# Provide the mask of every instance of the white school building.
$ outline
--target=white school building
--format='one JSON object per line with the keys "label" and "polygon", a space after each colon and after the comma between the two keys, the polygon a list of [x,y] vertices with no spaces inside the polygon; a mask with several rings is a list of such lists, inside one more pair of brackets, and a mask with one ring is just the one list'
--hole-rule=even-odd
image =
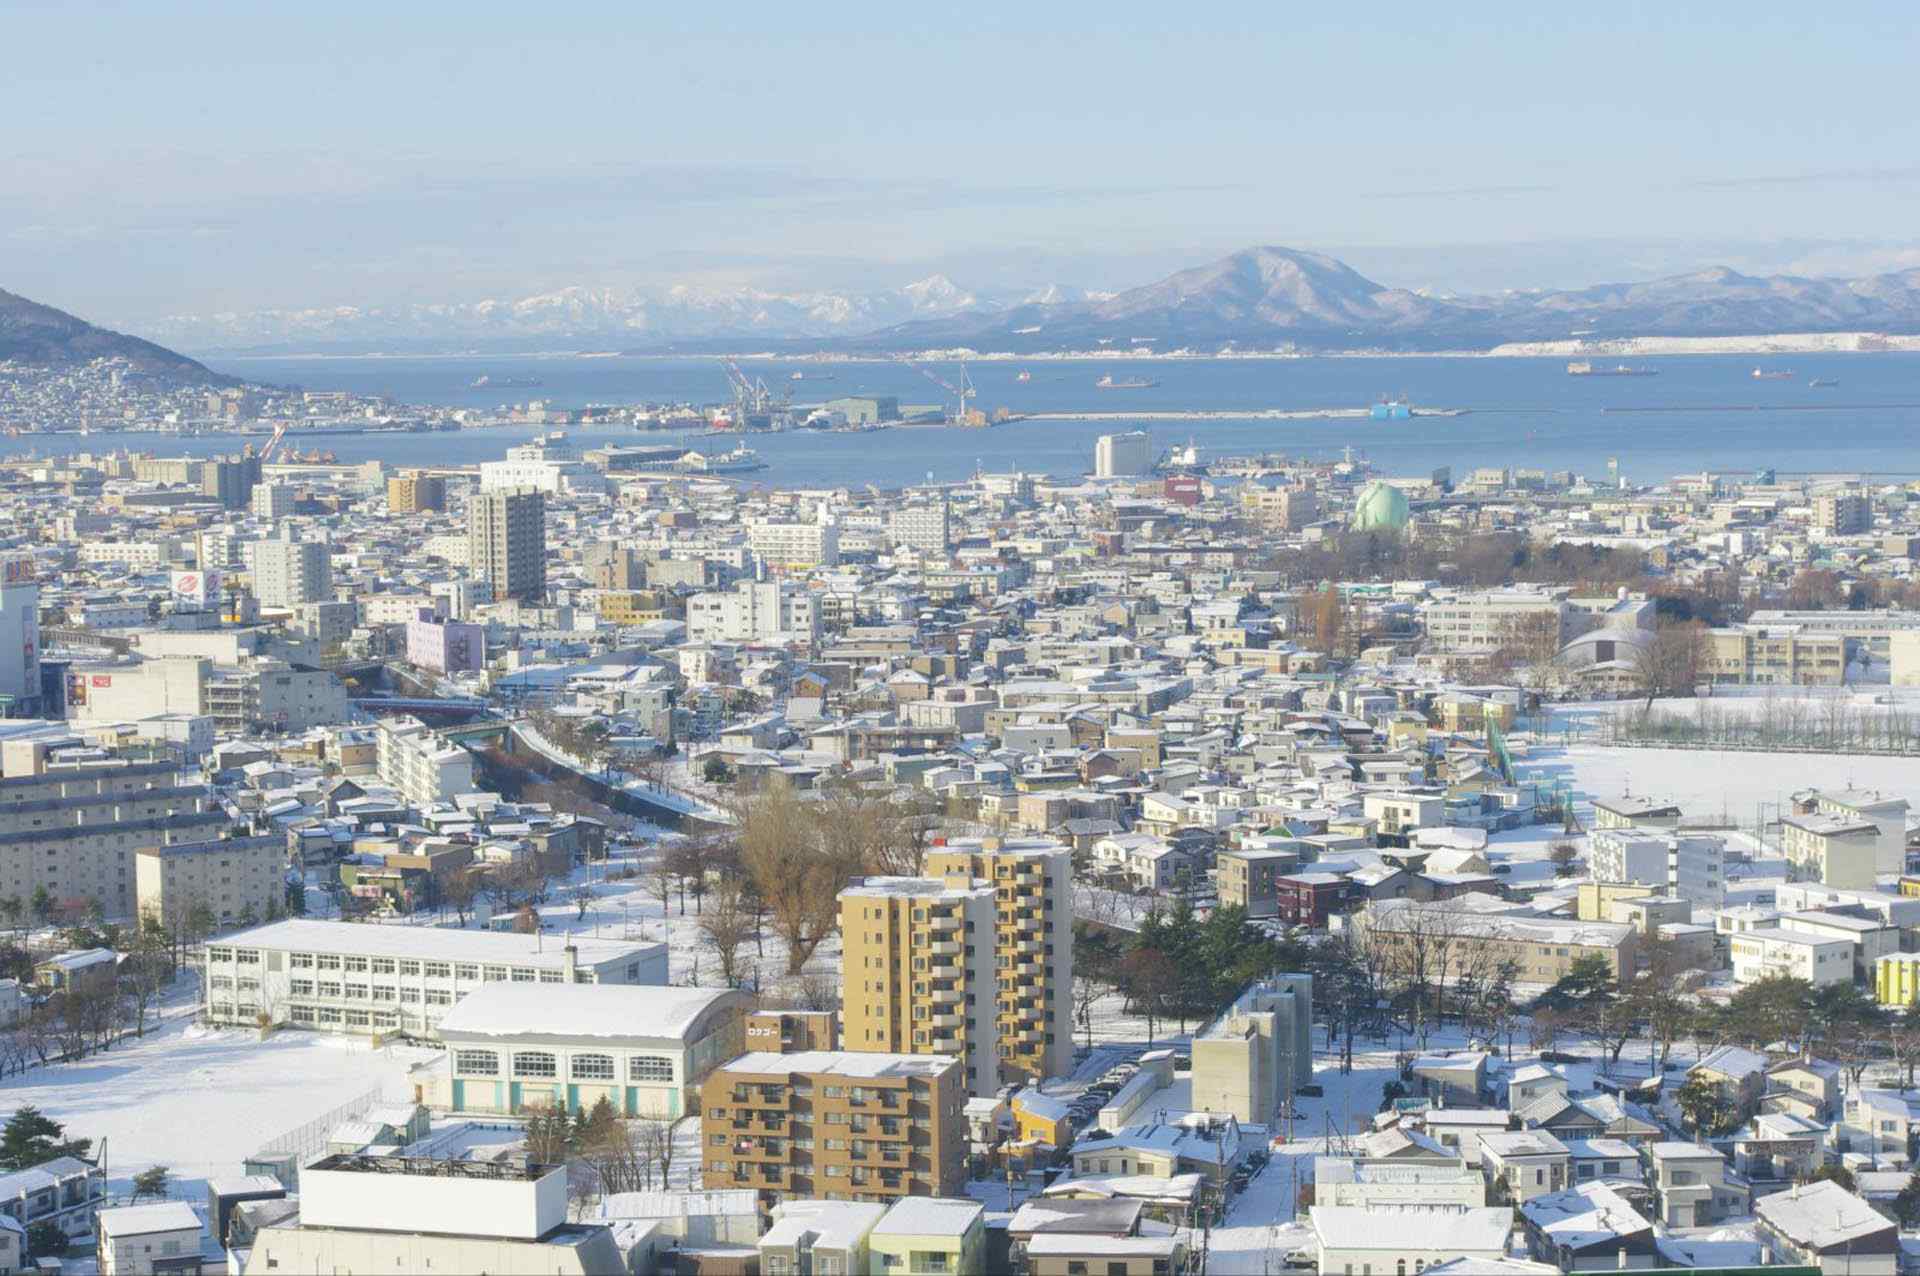
{"label": "white school building", "polygon": [[269,924],[223,937],[205,944],[204,1014],[212,1023],[250,1025],[260,1022],[357,1034],[400,1033],[431,1038],[447,1012],[473,990],[491,983],[544,984],[665,984],[669,973],[666,945],[598,939],[295,919]]}

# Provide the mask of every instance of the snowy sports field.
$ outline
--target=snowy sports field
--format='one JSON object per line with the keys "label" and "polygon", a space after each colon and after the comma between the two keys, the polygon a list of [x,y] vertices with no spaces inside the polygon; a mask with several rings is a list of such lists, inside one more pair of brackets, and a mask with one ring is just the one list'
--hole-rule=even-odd
{"label": "snowy sports field", "polygon": [[279,1032],[262,1043],[252,1031],[203,1029],[181,1014],[143,1037],[76,1063],[37,1068],[0,1086],[0,1113],[30,1104],[65,1125],[70,1136],[91,1138],[106,1158],[110,1192],[122,1193],[135,1173],[160,1163],[174,1171],[176,1196],[197,1199],[207,1178],[240,1174],[242,1160],[284,1133],[377,1088],[390,1098],[407,1098],[407,1068],[439,1053],[415,1047],[370,1048],[366,1041],[316,1033]]}

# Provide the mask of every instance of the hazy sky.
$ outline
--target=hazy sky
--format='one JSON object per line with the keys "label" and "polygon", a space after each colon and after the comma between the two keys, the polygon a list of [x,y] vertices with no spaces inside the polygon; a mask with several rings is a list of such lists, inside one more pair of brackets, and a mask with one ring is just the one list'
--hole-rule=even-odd
{"label": "hazy sky", "polygon": [[1908,3],[1431,4],[972,4],[948,10],[904,4],[93,4],[0,2],[8,67],[0,91],[0,286],[112,323],[193,310],[477,299],[582,284],[745,281],[770,287],[895,285],[939,268],[975,288],[1052,281],[1118,287],[1258,241],[1335,251],[1385,283],[1460,288],[1571,284],[1710,264],[1842,273],[1919,263],[1920,128],[1911,98],[1920,24]]}

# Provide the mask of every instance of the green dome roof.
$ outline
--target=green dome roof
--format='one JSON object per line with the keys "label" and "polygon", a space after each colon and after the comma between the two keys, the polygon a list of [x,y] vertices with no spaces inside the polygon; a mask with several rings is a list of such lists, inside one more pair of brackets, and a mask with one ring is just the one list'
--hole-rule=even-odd
{"label": "green dome roof", "polygon": [[1404,492],[1398,488],[1381,481],[1374,481],[1366,486],[1357,498],[1351,521],[1354,530],[1398,530],[1406,527],[1410,519],[1408,500]]}

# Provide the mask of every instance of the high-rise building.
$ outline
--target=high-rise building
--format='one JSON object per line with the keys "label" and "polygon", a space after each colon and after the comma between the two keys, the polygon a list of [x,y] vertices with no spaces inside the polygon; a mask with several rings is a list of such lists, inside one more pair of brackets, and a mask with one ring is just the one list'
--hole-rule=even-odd
{"label": "high-rise building", "polygon": [[963,873],[949,880],[930,877],[873,877],[840,893],[843,964],[842,1046],[847,1050],[950,1055],[962,1060],[966,1088],[977,1097],[991,1097],[1000,1085],[994,950],[995,902],[993,888]]}
{"label": "high-rise building", "polygon": [[1054,840],[986,838],[935,845],[927,856],[925,872],[947,878],[962,874],[993,884],[997,918],[993,946],[998,986],[997,1019],[1000,1071],[1037,1079],[1065,1074],[1071,1062],[1073,948],[1070,850]]}
{"label": "high-rise building", "polygon": [[200,472],[201,490],[203,494],[216,497],[225,509],[242,510],[247,508],[254,487],[260,476],[259,462],[252,458],[209,460],[203,463]]}
{"label": "high-rise building", "polygon": [[0,586],[0,716],[34,712],[41,700],[40,641],[38,611],[39,591],[28,575],[30,568],[10,565],[6,565],[12,581]]}
{"label": "high-rise building", "polygon": [[817,1052],[743,1054],[710,1073],[702,1085],[701,1170],[705,1189],[754,1189],[767,1209],[786,1200],[813,1198],[889,1202],[906,1197],[948,1197],[964,1189],[967,1146],[961,1061],[941,1054]]}
{"label": "high-rise building", "polygon": [[468,508],[469,571],[491,584],[495,601],[513,598],[536,603],[545,594],[545,495],[539,490],[522,488],[475,492],[470,496]]}
{"label": "high-rise building", "polygon": [[1866,494],[1858,489],[1846,488],[1817,493],[1813,500],[1813,525],[1817,530],[1834,535],[1852,535],[1867,532],[1872,526],[1871,504]]}
{"label": "high-rise building", "polygon": [[889,529],[896,544],[934,555],[947,555],[951,545],[949,512],[947,502],[943,499],[936,504],[900,508],[891,514]]}
{"label": "high-rise building", "polygon": [[1095,478],[1111,478],[1144,475],[1151,471],[1153,460],[1151,436],[1142,430],[1124,433],[1100,436],[1096,443]]}
{"label": "high-rise building", "polygon": [[296,490],[292,484],[262,483],[253,488],[251,503],[253,516],[275,523],[293,513],[295,504]]}
{"label": "high-rise building", "polygon": [[390,514],[408,514],[443,511],[445,507],[446,488],[444,478],[413,472],[389,478],[387,482],[387,497]]}
{"label": "high-rise building", "polygon": [[259,542],[253,548],[254,591],[261,605],[271,607],[294,607],[300,604],[326,600],[332,596],[331,562],[330,547],[322,542],[298,542],[286,539]]}

